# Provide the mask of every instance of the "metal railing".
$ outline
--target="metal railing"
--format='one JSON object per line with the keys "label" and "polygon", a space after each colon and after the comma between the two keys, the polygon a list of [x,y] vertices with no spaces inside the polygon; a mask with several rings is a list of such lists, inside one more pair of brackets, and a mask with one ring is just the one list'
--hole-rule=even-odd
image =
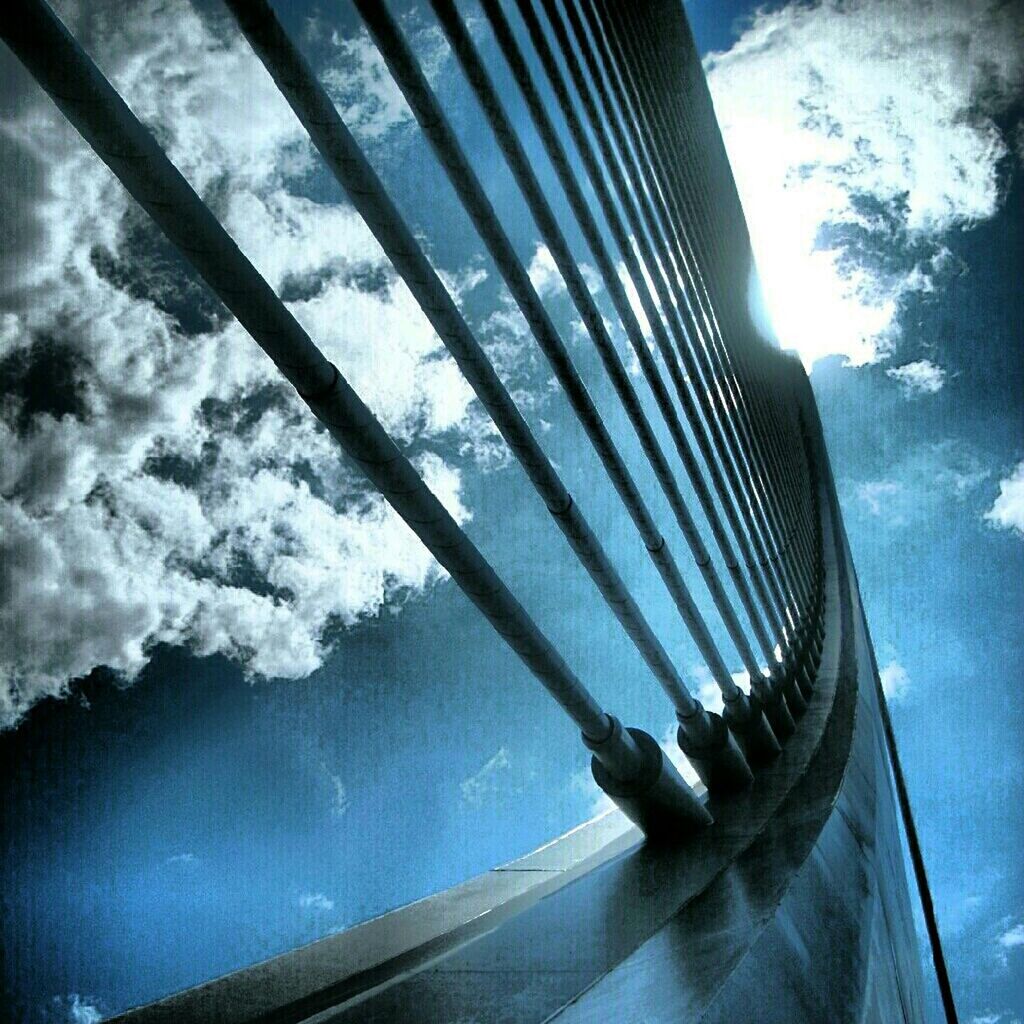
{"label": "metal railing", "polygon": [[[535,434],[404,217],[305,57],[264,0],[224,0],[241,31],[463,373],[575,555],[666,695],[679,721],[678,742],[711,794],[724,796],[750,786],[759,768],[779,754],[811,698],[824,640],[826,578],[817,466],[792,361],[757,335],[747,311],[744,285],[753,261],[743,217],[686,18],[675,0],[623,5],[606,0],[481,0],[486,27],[530,117],[520,130],[454,0],[428,2],[577,312],[673,518],[662,527],[596,405],[564,334],[556,326],[399,23],[382,0],[354,0],[355,7],[552,370],[725,703],[721,718],[701,706]],[[287,379],[339,446],[381,493],[580,730],[598,783],[649,836],[676,839],[711,824],[712,816],[649,734],[624,726],[601,705],[345,379],[266,282],[44,0],[12,0],[3,18],[2,37],[58,107]],[[722,652],[676,557],[677,528],[733,650]],[[523,134],[539,139],[568,203],[558,210],[531,164]],[[582,237],[615,317],[610,320],[568,237]],[[634,382],[613,339],[621,329],[641,371]],[[727,659],[736,656],[750,679],[749,694],[733,680]],[[690,509],[675,465],[681,466],[701,514]]]}
{"label": "metal railing", "polygon": [[[726,792],[750,785],[753,768],[776,755],[806,703],[821,642],[820,544],[810,503],[785,520],[796,487],[810,485],[798,425],[786,408],[786,391],[772,380],[783,357],[744,327],[744,317],[696,282],[718,255],[681,244],[682,223],[673,180],[657,151],[670,145],[661,135],[643,167],[636,160],[641,133],[630,152],[620,128],[611,140],[604,130],[616,117],[638,129],[658,111],[657,97],[610,20],[604,26],[619,52],[603,69],[618,80],[619,110],[602,86],[606,122],[600,120],[554,3],[546,10],[605,161],[602,173],[537,15],[526,2],[518,8],[599,205],[592,211],[563,138],[543,102],[511,23],[496,0],[483,0],[484,12],[553,166],[694,493],[748,622],[744,629],[628,372],[592,293],[474,42],[452,0],[431,0],[431,6],[563,278],[752,686],[749,696],[734,680],[663,533],[617,446],[416,58],[385,3],[355,0],[358,11],[543,351],[725,703],[724,721],[699,703],[491,363],[484,349],[314,72],[264,0],[226,0],[235,20],[486,409],[577,558],[671,702],[678,718],[680,744],[709,790]],[[593,759],[594,779],[650,834],[673,834],[709,823],[711,815],[648,734],[623,727],[600,704],[429,488],[360,398],[256,271],[136,117],[45,3],[24,1],[5,23],[4,38],[58,106],[296,389],[307,405],[579,728]],[[656,344],[652,353],[616,264],[624,265]],[[732,416],[755,405],[765,413],[741,438]],[[650,202],[661,204],[660,219],[678,230],[656,232]],[[622,12],[588,10],[592,26]],[[582,43],[582,21],[570,5],[571,23]],[[648,217],[642,224],[635,202],[643,194]],[[726,364],[745,368],[722,384]],[[743,443],[752,435],[765,439],[761,447]],[[603,216],[615,252],[597,220]],[[631,167],[629,183],[616,163]]]}

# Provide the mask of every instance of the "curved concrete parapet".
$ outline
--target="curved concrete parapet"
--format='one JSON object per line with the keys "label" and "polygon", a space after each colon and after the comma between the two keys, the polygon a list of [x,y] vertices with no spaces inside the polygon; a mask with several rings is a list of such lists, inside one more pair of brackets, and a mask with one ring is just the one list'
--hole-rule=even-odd
{"label": "curved concrete parapet", "polygon": [[618,810],[606,813],[526,856],[456,887],[315,943],[116,1018],[137,1024],[200,1022],[485,1022],[693,1021],[824,1022],[921,1020],[921,974],[876,699],[876,671],[813,400],[803,400],[819,465],[826,572],[825,644],[810,707],[778,760],[759,772],[750,791],[722,800],[701,793],[716,817],[712,827],[680,844],[644,845],[641,834]]}
{"label": "curved concrete parapet", "polygon": [[[699,1021],[703,1024],[755,1021],[759,1024],[806,1022],[891,1024],[924,1020],[920,960],[911,912],[897,816],[877,700],[877,670],[832,482],[826,471],[830,619],[827,634],[839,643],[828,643],[814,703],[820,702],[820,687],[834,684],[834,705],[817,749],[762,832],[709,886],[681,908],[666,925],[574,1001],[551,1018],[561,1023],[592,1021]],[[833,679],[829,658],[838,648],[838,675]],[[818,434],[820,465],[828,469]]]}

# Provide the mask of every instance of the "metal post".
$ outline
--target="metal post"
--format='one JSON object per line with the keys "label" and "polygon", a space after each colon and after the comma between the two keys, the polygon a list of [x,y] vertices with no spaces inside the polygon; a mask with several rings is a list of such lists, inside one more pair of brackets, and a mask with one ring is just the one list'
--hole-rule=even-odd
{"label": "metal post", "polygon": [[[681,232],[680,243],[682,245],[686,235],[685,226],[681,218],[681,213],[677,210],[676,216],[671,220],[666,229],[675,232]],[[648,160],[658,162],[661,169],[660,175],[657,180],[667,182],[672,176],[671,172],[666,171],[663,163],[660,163],[660,153],[656,151],[648,156]],[[591,21],[591,29],[596,40],[601,43],[602,31],[595,21],[596,16],[592,14],[587,14]],[[646,150],[647,137],[636,134],[635,129],[633,125],[635,135],[637,152],[642,152]],[[712,328],[716,322],[714,316],[713,309],[709,307],[707,311],[706,321]],[[610,27],[608,31],[612,33],[610,38],[613,45],[618,45],[618,38]],[[671,195],[671,192],[666,193],[662,192],[656,186],[654,193],[656,197],[660,194],[663,200],[666,195]],[[694,266],[694,272],[699,278],[701,274],[700,264]],[[767,493],[770,501],[774,498],[774,489],[767,489]],[[715,331],[714,329],[709,337],[713,345],[715,344]],[[614,127],[615,120],[613,112],[609,112],[609,117]],[[627,102],[620,92],[619,97],[620,103],[624,104]],[[606,67],[610,67],[614,62],[606,59]],[[623,12],[619,9],[615,9],[619,16],[623,16]],[[581,32],[581,46],[585,46]],[[633,102],[640,102],[635,94]],[[670,165],[674,169],[676,165],[676,160]],[[699,77],[699,71],[695,70],[694,75]],[[635,82],[630,88],[637,89]],[[702,293],[698,292],[697,297],[699,300]],[[611,81],[613,87],[615,84],[614,77]],[[689,262],[689,258],[684,258],[685,262]],[[674,123],[678,124],[678,118]],[[751,448],[751,452],[757,450]],[[684,243],[688,246],[690,243]],[[759,392],[761,389],[755,389]],[[759,394],[758,397],[764,397]],[[569,12],[572,13],[571,7]],[[785,640],[783,644],[785,647]]]}
{"label": "metal post", "polygon": [[[435,13],[488,119],[530,209],[592,337],[607,339],[606,329],[525,155],[474,45],[451,0],[431,0]],[[542,131],[542,137],[583,230],[639,360],[700,499],[731,572],[739,573],[740,594],[744,596],[742,575],[720,523],[713,502],[694,459],[673,406],[637,324],[624,291],[605,250],[575,180],[553,133]],[[680,523],[720,611],[728,624],[729,606],[692,521]],[[763,719],[758,709],[750,709],[747,699],[731,680],[717,680],[726,697],[746,721],[762,726]],[[541,105],[533,101],[536,91],[528,88],[525,94],[536,123],[549,125]],[[753,686],[760,685],[760,674],[752,658],[748,666],[755,669]],[[610,340],[598,348],[611,347]],[[678,517],[680,505],[673,505]],[[679,493],[673,481],[672,490]]]}
{"label": "metal post", "polygon": [[[719,523],[713,502],[686,441],[681,424],[644,340],[635,316],[565,157],[552,131],[541,135],[556,163],[556,167],[601,273],[642,367],[650,383],[700,499],[716,537],[724,544],[723,551],[731,571],[739,567]],[[432,6],[494,130],[500,144],[560,269],[567,278],[577,272],[545,199],[529,167],[529,162],[509,123],[497,94],[454,5],[450,0],[432,0]],[[590,318],[600,323],[600,316],[584,287],[579,297]],[[541,105],[531,104],[531,113],[546,118]]]}
{"label": "metal post", "polygon": [[[741,550],[750,569],[750,575],[763,606],[771,632],[778,638],[782,638],[782,614],[784,603],[780,595],[773,590],[771,575],[766,569],[765,560],[758,548],[756,532],[751,529],[751,551],[731,502],[717,465],[709,467],[715,485]],[[633,96],[636,129],[646,124],[648,137],[661,136],[659,126],[649,121],[645,110],[638,97],[632,77],[632,67],[625,61],[621,61],[618,68]],[[668,346],[665,358],[678,393],[687,391],[685,380]],[[715,435],[716,421],[708,414],[708,424],[719,451],[719,457],[732,484],[736,482],[731,478],[728,457],[720,438]],[[775,663],[773,644],[765,654],[770,666]],[[699,398],[706,398],[698,377],[695,386]],[[687,400],[681,393],[680,400],[686,404]],[[657,155],[657,148],[652,146],[652,151]],[[700,434],[697,438],[700,446]]]}
{"label": "metal post", "polygon": [[[692,143],[685,153],[677,149],[677,159],[670,161],[667,166],[661,162],[663,180],[682,182],[686,193],[685,183],[688,176],[680,165],[685,162],[687,169],[696,161],[698,171],[704,168],[702,157],[705,147]],[[712,329],[709,339],[712,345],[712,352],[717,353],[719,344],[725,344],[708,292],[701,290],[696,297],[698,301],[706,303],[706,321]],[[702,234],[701,224],[706,222],[712,208],[721,209],[722,203],[678,200],[687,204],[698,233]],[[669,123],[678,132],[688,133],[693,116],[689,110],[683,110],[666,122],[663,118],[659,123],[665,132]],[[703,78],[697,66],[691,39],[678,44],[680,51],[694,53],[694,60],[683,62],[683,66],[691,69],[690,78],[703,86]],[[708,269],[712,281],[717,280],[714,270],[723,264],[723,251],[718,242],[722,232],[710,231],[711,244],[715,246],[715,257]],[[623,33],[632,45],[640,38],[649,36],[649,25],[635,20],[631,30]],[[664,69],[654,61],[642,58],[633,62],[642,77],[649,68],[656,77],[661,70],[664,79]],[[682,82],[678,88],[665,87],[664,94],[679,103],[687,103],[687,83]],[[661,24],[667,34],[683,19],[670,16],[671,12],[667,12]],[[694,272],[699,280],[703,279],[702,267],[709,264],[705,261],[694,263]],[[685,238],[684,222],[678,213],[672,224],[680,227]],[[731,329],[735,335],[740,333],[735,314],[730,318],[734,325]],[[732,313],[736,303],[724,302],[725,310]],[[655,149],[650,159],[660,160],[661,150]],[[763,389],[754,387],[756,397],[763,400]],[[672,151],[669,142],[663,138],[663,149],[667,152]],[[621,19],[629,14],[616,7],[615,12]],[[740,252],[749,249],[749,245],[740,245],[738,241],[736,247]],[[781,471],[786,472],[790,463],[785,459]],[[762,354],[767,354],[767,348],[761,344]],[[770,500],[774,492],[770,488],[767,492]],[[646,139],[640,139],[637,144],[642,147]],[[731,208],[738,208],[736,203],[727,204]],[[733,346],[743,352],[744,346]],[[750,452],[756,452],[756,447],[750,446]],[[656,102],[652,92],[650,102]],[[742,282],[736,282],[736,287],[741,286]],[[711,133],[717,138],[717,133]]]}
{"label": "metal post", "polygon": [[[380,52],[508,286],[609,475],[714,679],[731,681],[730,675],[690,594],[667,545],[602,420],[559,335],[489,201],[412,52],[386,6],[376,0],[354,0]],[[709,789],[745,785],[753,779],[739,749],[713,717],[690,694],[666,658],[650,666],[671,700],[687,737],[696,769]]]}
{"label": "metal post", "polygon": [[[740,484],[741,454],[732,443],[727,447],[723,442],[722,429],[733,429],[726,417],[724,427],[711,397],[711,383],[700,386],[704,365],[699,372],[690,354],[693,337],[698,335],[699,328],[689,309],[685,295],[664,278],[667,260],[661,261],[654,253],[626,184],[618,167],[569,41],[564,25],[554,3],[546,0],[544,6],[577,91],[598,142],[609,178],[630,223],[630,227],[650,276],[705,418],[742,516],[745,504],[753,510],[759,500]],[[602,185],[601,173],[589,142],[585,136],[532,6],[527,0],[518,0],[518,8],[550,81],[585,167],[598,193],[606,221],[617,224],[617,216]],[[770,557],[761,546],[761,539],[748,519],[748,532],[758,552],[758,560],[764,566]],[[634,282],[641,297],[648,291],[642,273]],[[643,199],[643,211],[649,215],[650,209],[641,190],[636,190]],[[653,238],[656,233],[648,218],[645,223]],[[703,350],[693,346],[701,357]]]}
{"label": "metal post", "polygon": [[657,755],[605,713],[422,479],[338,370],[326,359],[59,20],[42,0],[17,0],[0,26],[2,38],[79,132],[279,368],[334,437],[404,519],[513,650],[575,722],[602,771],[615,780],[623,808],[648,828],[675,831],[711,820],[709,815],[658,749]]}

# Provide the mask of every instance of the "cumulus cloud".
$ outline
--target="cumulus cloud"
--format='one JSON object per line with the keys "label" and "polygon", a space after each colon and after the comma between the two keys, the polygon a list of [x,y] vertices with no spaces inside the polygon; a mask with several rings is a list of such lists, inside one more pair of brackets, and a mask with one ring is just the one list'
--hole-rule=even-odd
{"label": "cumulus cloud", "polygon": [[324,766],[324,770],[331,794],[331,812],[336,817],[342,817],[347,811],[351,802],[348,791],[340,775],[330,771]]}
{"label": "cumulus cloud", "polygon": [[902,486],[894,481],[886,480],[860,482],[855,489],[858,498],[872,515],[882,516],[887,507],[888,501],[901,493]]}
{"label": "cumulus cloud", "polygon": [[860,510],[895,527],[904,527],[936,514],[951,501],[959,503],[967,500],[990,475],[977,453],[969,446],[948,440],[911,448],[893,465],[885,478],[845,484],[845,490],[853,496]]}
{"label": "cumulus cloud", "polygon": [[98,1008],[90,1003],[85,1002],[77,995],[72,995],[69,1011],[72,1024],[98,1024],[103,1018]]}
{"label": "cumulus cloud", "polygon": [[42,1019],[49,1024],[98,1024],[103,1020],[104,1015],[94,998],[72,993],[66,997],[58,996],[49,1001],[43,1010]]}
{"label": "cumulus cloud", "polygon": [[[567,294],[567,290],[556,263],[548,247],[543,243],[538,242],[527,268],[528,274],[535,289],[540,296],[545,297],[557,294]],[[585,284],[592,294],[596,295],[603,290],[603,283],[600,275],[596,269],[586,262],[579,262],[578,267]],[[620,267],[620,275],[625,283],[625,269],[624,264]]]}
{"label": "cumulus cloud", "polygon": [[1013,949],[1024,946],[1024,923],[1017,923],[1002,933],[997,940],[1000,946],[1005,949]]}
{"label": "cumulus cloud", "polygon": [[[0,256],[0,442],[6,454],[0,472],[0,727],[13,725],[38,698],[66,693],[70,681],[104,665],[128,681],[141,671],[157,643],[184,644],[200,655],[224,653],[258,676],[294,678],[313,672],[326,656],[330,631],[375,614],[389,601],[419,591],[444,574],[410,531],[361,480],[253,343],[207,292],[40,92],[6,61],[3,77],[14,83],[0,111],[0,130],[18,194],[12,199],[24,227]],[[301,128],[248,46],[226,22],[208,21],[185,2],[148,1],[128,20],[117,4],[61,5],[62,16],[264,275],[400,442],[413,446],[417,468],[459,522],[470,517],[461,500],[461,471],[444,452],[467,451],[490,434],[471,392],[414,301],[350,206],[315,203],[301,187],[313,156]],[[358,69],[334,68],[335,88]]]}
{"label": "cumulus cloud", "polygon": [[696,786],[700,781],[696,771],[683,753],[678,743],[678,722],[673,722],[666,727],[659,744],[668,759],[676,768],[685,781],[691,786]]}
{"label": "cumulus cloud", "polygon": [[309,909],[318,912],[325,912],[333,910],[335,905],[334,901],[330,899],[320,892],[303,894],[299,898],[299,906],[305,909]]}
{"label": "cumulus cloud", "polygon": [[[333,30],[329,32],[330,44],[334,50],[333,59],[323,75],[324,84],[339,107],[346,122],[356,135],[365,141],[376,142],[389,135],[394,129],[413,124],[413,114],[367,31],[361,28],[354,37],[346,37]],[[443,69],[449,53],[443,33],[438,25],[423,25],[418,11],[412,9],[401,17],[403,31],[416,51],[421,67],[433,85]]]}
{"label": "cumulus cloud", "polygon": [[902,701],[910,690],[910,678],[906,670],[896,659],[889,661],[886,665],[879,669],[879,676],[884,693],[888,701],[895,703]]}
{"label": "cumulus cloud", "polygon": [[[548,300],[569,298],[568,290],[549,248],[543,243],[537,243],[527,268],[527,272],[538,295]],[[603,313],[603,321],[609,336],[617,341],[631,372],[636,375],[641,368],[624,335]],[[578,269],[586,287],[594,299],[598,301],[604,289],[603,279],[597,270],[586,262],[578,262]],[[517,307],[509,295],[497,315],[503,319],[521,324],[516,333],[520,340],[528,336],[528,329]],[[589,334],[574,304],[570,304],[569,337],[574,341],[589,342]],[[639,310],[639,298],[632,284],[625,275],[624,265],[619,268],[620,276],[627,289],[631,289],[630,298],[634,308]],[[517,354],[532,351],[534,346],[517,344],[515,350]]]}
{"label": "cumulus cloud", "polygon": [[565,286],[552,254],[547,246],[543,244],[538,244],[527,268],[528,274],[535,289],[541,297],[547,297],[565,291]]}
{"label": "cumulus cloud", "polygon": [[984,515],[984,519],[999,529],[1013,530],[1019,536],[1024,537],[1024,461],[1021,461],[1007,478],[1000,481],[998,494],[991,507]]}
{"label": "cumulus cloud", "polygon": [[940,391],[945,384],[946,370],[925,358],[886,370],[886,374],[897,382],[904,394],[909,397],[927,394],[934,394]]}
{"label": "cumulus cloud", "polygon": [[[698,663],[691,667],[690,674],[697,684],[696,697],[707,710],[718,714],[722,713],[724,706],[721,691],[706,665]],[[750,694],[750,678],[745,669],[731,673],[731,677],[738,687],[746,693]]]}
{"label": "cumulus cloud", "polygon": [[759,13],[731,50],[705,59],[709,83],[748,222],[765,298],[780,342],[798,350],[806,363],[836,353],[855,366],[876,361],[891,353],[898,341],[900,305],[913,293],[931,290],[948,261],[942,235],[992,216],[1003,196],[1002,173],[1011,148],[993,120],[1021,97],[1024,63],[1024,19],[1018,6],[991,0],[918,0],[898,5],[881,0],[827,0]]}
{"label": "cumulus cloud", "polygon": [[485,799],[497,793],[501,774],[509,769],[511,764],[506,747],[501,747],[476,773],[460,783],[461,798],[467,803],[476,806],[481,805]]}
{"label": "cumulus cloud", "polygon": [[[653,341],[653,333],[650,322],[643,307],[637,287],[624,262],[620,262],[617,266],[617,272],[626,294],[629,304],[644,337],[650,346]],[[640,263],[644,278],[650,295],[657,299],[650,276],[645,263]]]}
{"label": "cumulus cloud", "polygon": [[1010,923],[1014,920],[1010,917],[1005,917],[1000,922],[995,937],[994,959],[998,966],[1004,970],[1009,967],[1011,957],[1016,957],[1021,949],[1024,948],[1024,922]]}

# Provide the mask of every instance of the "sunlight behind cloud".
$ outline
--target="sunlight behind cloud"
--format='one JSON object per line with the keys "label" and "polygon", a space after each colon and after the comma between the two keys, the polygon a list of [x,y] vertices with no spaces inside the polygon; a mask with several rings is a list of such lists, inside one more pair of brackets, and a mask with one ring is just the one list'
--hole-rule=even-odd
{"label": "sunlight behind cloud", "polygon": [[900,305],[910,294],[930,292],[949,260],[940,238],[951,229],[968,227],[993,215],[1001,202],[1000,166],[1011,150],[991,119],[1020,96],[1024,19],[993,0],[917,3],[917,16],[883,0],[832,1],[812,6],[792,5],[772,13],[759,13],[729,53],[711,54],[705,61],[709,84],[748,223],[768,314],[779,344],[798,351],[807,366],[828,355],[839,355],[855,366],[883,360],[898,346]]}

